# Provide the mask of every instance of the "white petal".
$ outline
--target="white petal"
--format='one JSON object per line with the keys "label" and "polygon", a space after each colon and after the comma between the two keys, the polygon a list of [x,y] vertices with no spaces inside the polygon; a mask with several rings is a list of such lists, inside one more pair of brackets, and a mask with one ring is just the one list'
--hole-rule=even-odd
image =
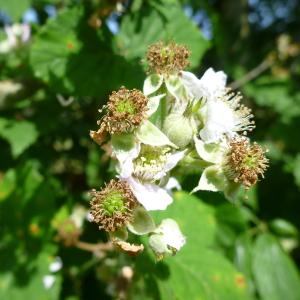
{"label": "white petal", "polygon": [[174,177],[170,177],[165,187],[165,189],[169,192],[170,192],[174,189],[179,190],[183,189],[182,188],[180,184],[176,178]]}
{"label": "white petal", "polygon": [[202,86],[200,81],[194,74],[190,72],[182,71],[181,73],[182,81],[184,85],[190,94],[196,98],[200,99],[201,98],[203,97],[205,92]]}
{"label": "white petal", "polygon": [[182,76],[182,80],[187,89],[194,97],[199,99],[205,96],[209,100],[214,99],[224,92],[225,87],[227,78],[226,74],[222,71],[216,72],[210,67],[199,80],[193,73],[187,72],[181,72]]}
{"label": "white petal", "polygon": [[185,156],[186,151],[178,151],[180,152],[175,152],[175,153],[170,155],[167,160],[167,161],[162,171],[157,173],[154,177],[154,180],[158,180],[165,176],[167,173],[168,172],[175,167],[180,160]]}
{"label": "white petal", "polygon": [[202,115],[204,122],[204,128],[200,130],[200,136],[205,142],[209,143],[216,142],[225,134],[229,134],[229,135],[233,133],[235,129],[236,118],[233,110],[221,100],[214,100],[208,101],[205,105],[205,109],[202,110]]}
{"label": "white petal", "polygon": [[117,167],[119,174],[120,172],[120,177],[125,178],[126,178],[132,175],[134,169],[133,160],[138,157],[140,150],[141,146],[140,143],[136,143],[133,148],[128,151],[114,151],[115,154],[119,163]]}
{"label": "white petal", "polygon": [[215,72],[212,68],[209,68],[200,79],[201,85],[205,88],[206,92],[206,96],[211,98],[219,96],[224,90],[225,88],[227,79],[227,75],[222,71]]}
{"label": "white petal", "polygon": [[173,200],[171,196],[162,188],[161,188],[154,184],[150,183],[141,183],[132,177],[130,177],[126,179],[138,201],[143,205],[146,210],[165,210],[169,204],[171,204]]}

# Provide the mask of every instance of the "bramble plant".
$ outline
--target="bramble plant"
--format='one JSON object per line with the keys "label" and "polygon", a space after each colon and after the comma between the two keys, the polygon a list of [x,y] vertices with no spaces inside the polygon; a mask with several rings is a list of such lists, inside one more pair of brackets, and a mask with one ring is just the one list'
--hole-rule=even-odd
{"label": "bramble plant", "polygon": [[299,88],[300,70],[300,1],[290,0],[213,0],[0,0],[0,299],[7,300],[142,300],[300,300],[300,203],[299,199],[300,179],[300,92]]}
{"label": "bramble plant", "polygon": [[99,130],[90,132],[91,138],[100,145],[107,144],[111,149],[111,156],[117,160],[117,179],[114,179],[100,191],[91,191],[92,220],[109,233],[110,239],[114,244],[125,243],[128,237],[128,231],[136,235],[149,235],[148,243],[159,261],[169,254],[174,255],[185,243],[185,237],[174,219],[162,219],[160,224],[156,226],[148,211],[157,210],[166,210],[173,200],[170,185],[170,180],[180,185],[171,173],[177,166],[186,172],[190,166],[199,165],[198,171],[200,178],[199,182],[192,192],[202,190],[223,192],[228,199],[233,201],[238,190],[243,187],[247,190],[263,177],[269,162],[265,155],[266,150],[256,143],[252,144],[246,134],[254,128],[253,116],[250,109],[241,103],[242,96],[226,87],[226,74],[221,71],[216,72],[210,67],[199,80],[194,74],[183,70],[188,65],[189,51],[185,46],[174,43],[165,43],[161,41],[149,46],[147,56],[149,76],[144,81],[143,92],[138,90],[129,90],[123,87],[111,94],[107,104],[99,112],[104,114],[98,122]]}

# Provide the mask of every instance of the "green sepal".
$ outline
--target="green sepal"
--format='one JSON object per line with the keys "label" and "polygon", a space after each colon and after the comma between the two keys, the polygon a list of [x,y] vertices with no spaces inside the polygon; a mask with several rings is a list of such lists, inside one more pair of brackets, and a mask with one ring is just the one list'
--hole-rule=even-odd
{"label": "green sepal", "polygon": [[135,138],[133,133],[122,133],[120,134],[113,134],[111,138],[111,140],[112,146],[115,152],[127,152],[133,148],[135,144]]}
{"label": "green sepal", "polygon": [[202,174],[199,181],[198,186],[193,189],[192,193],[200,190],[213,191],[223,191],[226,189],[228,181],[227,180],[224,174],[219,166],[214,165],[206,168],[205,169]]}
{"label": "green sepal", "polygon": [[143,93],[147,96],[157,91],[161,86],[163,82],[163,76],[161,75],[156,74],[152,74],[145,79],[143,87]]}
{"label": "green sepal", "polygon": [[149,214],[143,207],[139,206],[133,211],[133,221],[129,224],[127,226],[129,230],[133,233],[137,235],[142,235],[147,234],[154,231],[156,227],[154,222],[152,218]]}
{"label": "green sepal", "polygon": [[167,89],[175,98],[186,101],[186,104],[188,101],[188,97],[189,99],[187,92],[178,75],[169,75],[165,80],[165,84]]}
{"label": "green sepal", "polygon": [[198,154],[202,159],[208,162],[216,164],[221,162],[223,160],[224,154],[224,150],[226,149],[223,149],[222,145],[213,143],[206,144],[201,140],[196,137],[194,137],[195,146]]}
{"label": "green sepal", "polygon": [[123,227],[113,232],[111,232],[109,233],[110,239],[114,240],[115,239],[119,240],[126,241],[128,237],[128,232],[126,228],[127,227]]}
{"label": "green sepal", "polygon": [[140,127],[137,131],[136,135],[137,135],[138,139],[143,143],[152,146],[164,146],[168,145],[177,148],[177,146],[172,143],[167,136],[154,125],[149,121],[145,121]]}

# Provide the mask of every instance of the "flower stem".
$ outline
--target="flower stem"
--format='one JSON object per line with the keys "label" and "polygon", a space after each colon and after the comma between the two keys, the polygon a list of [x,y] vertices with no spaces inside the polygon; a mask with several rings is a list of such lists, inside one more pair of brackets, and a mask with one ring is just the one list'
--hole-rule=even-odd
{"label": "flower stem", "polygon": [[114,249],[113,245],[111,242],[103,243],[96,243],[96,244],[84,242],[82,241],[77,241],[77,242],[75,245],[77,248],[82,250],[91,252],[104,251],[110,251]]}

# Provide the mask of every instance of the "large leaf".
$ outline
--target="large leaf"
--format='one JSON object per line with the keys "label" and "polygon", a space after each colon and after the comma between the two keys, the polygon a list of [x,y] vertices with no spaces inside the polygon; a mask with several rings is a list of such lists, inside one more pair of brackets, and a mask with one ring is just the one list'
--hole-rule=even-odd
{"label": "large leaf", "polygon": [[[175,194],[175,200],[166,212],[156,213],[156,218],[163,218],[170,217],[177,220],[183,233],[187,238],[187,244],[173,257],[168,258],[162,263],[158,263],[152,270],[148,270],[157,277],[149,277],[149,273],[145,272],[145,266],[141,267],[144,272],[144,277],[148,284],[153,284],[156,280],[158,291],[160,294],[161,299],[218,299],[222,300],[231,299],[248,299],[245,279],[242,274],[236,271],[232,264],[223,257],[218,251],[213,249],[214,245],[215,236],[217,228],[214,208],[205,204],[196,197],[180,192]],[[152,297],[156,298],[154,291],[156,290],[152,287]]]}
{"label": "large leaf", "polygon": [[0,177],[0,202],[5,199],[12,193],[16,186],[16,173],[14,169],[9,169],[1,179]]}
{"label": "large leaf", "polygon": [[0,0],[0,10],[4,11],[14,22],[19,22],[21,17],[29,7],[30,5],[30,0],[8,0],[10,1],[4,0]]}
{"label": "large leaf", "polygon": [[133,87],[135,83],[142,80],[141,69],[137,64],[128,62],[120,56],[114,55],[111,48],[109,46],[110,42],[108,38],[101,37],[99,32],[89,26],[82,7],[78,5],[71,9],[66,9],[59,14],[56,19],[50,19],[37,36],[33,44],[30,57],[30,62],[37,77],[50,84],[52,89],[57,92],[87,96],[100,96],[104,93],[117,88],[121,85],[125,85],[128,87]]}
{"label": "large leaf", "polygon": [[38,132],[34,124],[28,121],[18,121],[0,118],[0,137],[6,139],[10,144],[12,153],[14,157],[19,156],[24,151],[32,144],[35,142],[38,136]]}
{"label": "large leaf", "polygon": [[300,94],[298,90],[293,90],[290,86],[291,84],[289,80],[285,79],[281,79],[279,80],[269,76],[261,76],[252,83],[245,86],[245,91],[249,96],[253,97],[253,99],[258,105],[266,107],[278,113],[281,119],[286,122],[300,115]]}
{"label": "large leaf", "polygon": [[150,6],[144,5],[142,9],[138,11],[127,15],[123,18],[119,34],[116,37],[117,46],[121,54],[128,58],[139,58],[144,57],[149,45],[160,40],[174,40],[175,42],[185,44],[192,51],[191,60],[191,67],[196,67],[200,62],[201,58],[207,49],[209,45],[208,41],[204,39],[200,31],[197,27],[184,13],[180,5],[176,3],[165,3],[161,5]]}
{"label": "large leaf", "polygon": [[[52,300],[59,299],[60,288],[61,284],[61,274],[57,273],[51,273],[49,269],[49,264],[53,261],[54,257],[50,255],[45,251],[44,253],[42,252],[30,266],[32,274],[27,274],[27,278],[23,277],[23,282],[18,282],[18,277],[13,275],[13,273],[9,272],[0,274],[0,298],[8,300],[31,299],[48,300]],[[53,285],[48,287],[44,285],[45,277],[49,275],[53,277],[54,281]]]}
{"label": "large leaf", "polygon": [[253,270],[254,276],[258,289],[260,295],[263,300],[283,300],[281,299],[290,300],[296,300],[300,299],[300,279],[298,271],[290,258],[282,249],[274,237],[269,234],[263,234],[258,237],[256,241],[253,253]]}

